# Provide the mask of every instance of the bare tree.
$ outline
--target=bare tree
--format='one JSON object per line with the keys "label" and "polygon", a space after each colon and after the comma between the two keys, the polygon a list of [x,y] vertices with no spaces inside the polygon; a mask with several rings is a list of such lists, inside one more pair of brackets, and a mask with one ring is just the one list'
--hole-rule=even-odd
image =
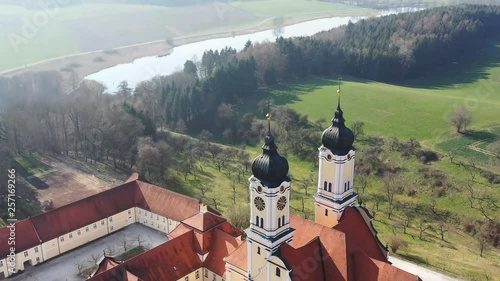
{"label": "bare tree", "polygon": [[250,218],[250,206],[247,204],[240,204],[236,205],[236,204],[226,209],[225,213],[224,213],[229,222],[236,227],[241,230],[245,229],[249,226]]}
{"label": "bare tree", "polygon": [[444,237],[445,233],[449,231],[449,227],[446,223],[442,222],[438,224],[438,230],[440,234],[442,242],[443,241],[445,241]]}
{"label": "bare tree", "polygon": [[145,240],[143,240],[141,236],[142,235],[138,235],[134,238],[134,242],[137,242],[138,247],[141,247],[145,245],[143,244],[147,241]]}
{"label": "bare tree", "polygon": [[478,222],[479,225],[476,228],[476,237],[477,239],[480,252],[480,257],[483,257],[484,251],[485,251],[491,246],[493,229],[491,223],[487,221]]}
{"label": "bare tree", "polygon": [[354,121],[351,126],[352,131],[355,139],[358,139],[358,137],[364,134],[364,122],[360,121]]}
{"label": "bare tree", "polygon": [[432,228],[427,222],[425,219],[419,219],[417,225],[419,232],[419,239],[421,240],[423,239],[423,235],[425,231]]}
{"label": "bare tree", "polygon": [[97,265],[97,262],[100,260],[101,256],[102,255],[95,254],[91,254],[90,259],[89,257],[89,262],[93,265]]}
{"label": "bare tree", "polygon": [[468,125],[471,123],[472,119],[471,113],[464,107],[462,106],[456,110],[450,118],[450,123],[456,128],[457,132],[461,132],[461,130],[466,131]]}
{"label": "bare tree", "polygon": [[82,261],[79,260],[74,263],[74,264],[78,271],[78,273],[80,276],[83,272],[85,268],[85,263],[86,262]]}

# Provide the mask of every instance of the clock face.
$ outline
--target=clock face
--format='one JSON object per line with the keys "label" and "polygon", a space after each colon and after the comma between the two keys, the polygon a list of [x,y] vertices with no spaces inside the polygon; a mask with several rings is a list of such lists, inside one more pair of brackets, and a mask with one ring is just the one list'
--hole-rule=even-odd
{"label": "clock face", "polygon": [[260,211],[263,211],[265,208],[265,204],[264,200],[260,197],[255,197],[254,202],[255,207]]}
{"label": "clock face", "polygon": [[277,205],[278,210],[283,210],[285,207],[287,203],[287,200],[285,196],[281,196],[278,200]]}

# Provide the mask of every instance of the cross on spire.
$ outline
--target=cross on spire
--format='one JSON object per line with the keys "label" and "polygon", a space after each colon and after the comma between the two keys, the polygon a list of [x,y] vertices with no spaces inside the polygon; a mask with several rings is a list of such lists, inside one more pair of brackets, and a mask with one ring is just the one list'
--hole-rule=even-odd
{"label": "cross on spire", "polygon": [[271,129],[270,124],[271,126],[271,120],[272,116],[270,107],[271,105],[270,106],[271,101],[270,103],[270,99],[269,97],[267,101],[268,113],[267,112],[266,117],[268,120],[268,133],[271,134]]}
{"label": "cross on spire", "polygon": [[340,75],[338,78],[338,88],[337,92],[338,96],[338,108],[340,108],[340,102],[341,90],[341,86],[342,78]]}

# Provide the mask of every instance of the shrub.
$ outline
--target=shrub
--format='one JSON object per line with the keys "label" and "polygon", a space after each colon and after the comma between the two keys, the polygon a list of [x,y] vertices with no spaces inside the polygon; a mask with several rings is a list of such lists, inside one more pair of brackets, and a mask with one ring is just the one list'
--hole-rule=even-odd
{"label": "shrub", "polygon": [[399,237],[395,235],[391,237],[389,243],[390,248],[393,253],[397,253],[397,252],[400,248],[404,248],[408,246],[408,244],[406,241]]}

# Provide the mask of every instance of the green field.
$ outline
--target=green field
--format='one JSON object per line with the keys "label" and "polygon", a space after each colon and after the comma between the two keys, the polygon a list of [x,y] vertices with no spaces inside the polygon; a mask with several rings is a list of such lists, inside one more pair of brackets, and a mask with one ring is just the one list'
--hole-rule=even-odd
{"label": "green field", "polygon": [[86,52],[110,49],[135,44],[177,37],[243,30],[263,24],[271,29],[273,17],[283,17],[286,23],[295,20],[305,20],[321,16],[374,15],[376,10],[340,4],[300,0],[270,0],[266,1],[238,1],[231,4],[208,4],[180,7],[116,4],[87,4],[59,9],[50,14],[41,11],[29,10],[18,6],[0,5],[0,33],[6,35],[0,43],[0,52],[2,56],[0,63],[0,72],[53,58]]}
{"label": "green field", "polygon": [[[342,107],[348,124],[358,120],[365,122],[365,131],[371,135],[382,136],[395,136],[402,139],[415,138],[420,141],[432,146],[457,135],[449,122],[449,118],[454,110],[459,107],[464,106],[471,112],[473,119],[470,128],[479,131],[500,125],[500,45],[495,45],[487,50],[475,65],[464,67],[465,69],[456,74],[431,77],[409,82],[404,85],[394,85],[359,79],[344,76],[342,84]],[[271,95],[275,104],[280,105],[288,105],[302,114],[308,115],[310,119],[315,120],[322,118],[330,120],[337,105],[337,80],[317,77],[295,83],[280,85],[260,94],[262,99]]]}

